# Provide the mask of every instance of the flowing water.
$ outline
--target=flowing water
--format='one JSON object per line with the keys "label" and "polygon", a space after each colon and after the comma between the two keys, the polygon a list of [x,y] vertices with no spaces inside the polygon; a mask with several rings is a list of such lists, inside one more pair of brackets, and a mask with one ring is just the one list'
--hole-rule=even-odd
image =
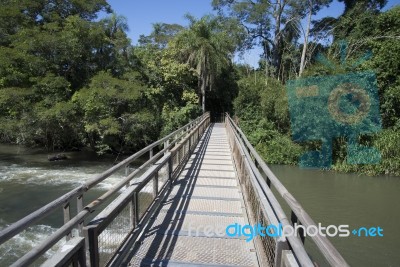
{"label": "flowing water", "polygon": [[[400,232],[397,228],[400,220],[400,178],[383,176],[379,177],[370,177],[362,175],[337,173],[333,172],[314,170],[302,170],[296,167],[286,166],[271,166],[271,168],[286,187],[298,200],[316,222],[325,226],[345,224],[349,225],[350,230],[360,227],[382,227],[384,237],[357,237],[352,234],[348,237],[341,237],[331,238],[332,242],[339,251],[352,266],[400,266]],[[12,223],[112,166],[117,159],[113,156],[99,158],[95,154],[88,152],[79,152],[67,153],[69,159],[65,161],[51,162],[47,160],[47,153],[39,149],[29,149],[17,146],[0,145],[0,229]],[[32,248],[57,229],[62,223],[62,215],[60,211],[45,221],[41,222],[15,237],[4,246],[0,246],[0,266],[7,266],[16,259]],[[91,190],[85,197],[86,202],[104,192],[124,175],[119,173],[102,182],[95,190]],[[311,252],[315,252],[315,248],[310,240],[306,238],[306,245]],[[326,266],[317,254],[312,253],[320,265]],[[47,256],[51,255],[51,250]]]}
{"label": "flowing water", "polygon": [[[317,224],[320,223],[324,226],[331,225],[349,225],[349,231],[361,227],[381,227],[383,231],[383,237],[362,236],[358,237],[352,234],[348,237],[335,237],[329,239],[351,266],[400,266],[400,232],[399,228],[400,214],[400,177],[391,177],[385,176],[371,177],[363,175],[339,173],[335,172],[315,170],[306,170],[288,166],[271,166],[271,169],[314,220]],[[306,238],[306,246],[315,251],[312,241]],[[327,266],[318,255],[316,257],[321,266]]]}
{"label": "flowing water", "polygon": [[[122,159],[115,156],[99,157],[94,153],[85,151],[64,153],[69,157],[66,161],[49,162],[47,157],[56,153],[48,153],[40,149],[30,149],[19,146],[0,145],[0,230],[83,183],[109,168]],[[42,241],[62,225],[63,218],[62,211],[60,210],[12,239],[0,247],[0,266],[7,266]],[[105,180],[84,195],[85,204],[99,196],[110,188],[123,177],[123,170]],[[55,246],[53,250],[49,252],[47,256],[51,255],[60,246]],[[73,213],[77,204],[71,203]]]}

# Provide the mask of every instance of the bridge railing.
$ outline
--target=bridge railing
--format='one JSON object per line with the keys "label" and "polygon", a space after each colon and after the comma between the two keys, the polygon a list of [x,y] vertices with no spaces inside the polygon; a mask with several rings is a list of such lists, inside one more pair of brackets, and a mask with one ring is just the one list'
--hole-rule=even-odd
{"label": "bridge railing", "polygon": [[[265,163],[247,139],[243,132],[227,114],[225,122],[232,151],[240,182],[243,189],[247,211],[248,211],[251,223],[264,226],[273,225],[282,227],[291,226],[295,223],[301,224],[305,227],[313,226],[316,230],[317,225],[299,203],[288,191]],[[258,256],[261,266],[314,266],[304,246],[304,236],[301,238],[290,234],[286,238],[273,231],[277,229],[271,227],[268,230],[270,234],[264,232],[264,236],[258,235],[255,239],[255,244]],[[331,266],[349,266],[341,255],[326,237],[319,234],[315,231],[311,238],[316,245],[318,249]],[[273,186],[287,204],[291,210],[291,220],[290,222],[270,187]]]}
{"label": "bridge railing", "polygon": [[168,152],[143,174],[132,184],[115,200],[102,212],[93,219],[87,226],[91,266],[119,266],[128,252],[129,248],[135,243],[143,228],[157,209],[164,197],[168,189],[193,151],[210,122],[209,116],[206,116],[198,125],[176,142],[169,152]]}
{"label": "bridge railing", "polygon": [[[206,113],[165,137],[144,148],[121,162],[78,187],[63,195],[39,209],[0,231],[0,245],[7,245],[7,241],[36,223],[46,218],[62,208],[64,216],[64,224],[44,241],[16,261],[12,266],[29,266],[42,256],[58,242],[65,238],[67,242],[61,251],[43,265],[48,266],[66,266],[72,262],[76,266],[86,266],[86,261],[83,244],[88,242],[89,235],[84,236],[84,223],[90,214],[96,211],[100,205],[116,196],[121,189],[130,185],[133,179],[137,178],[140,172],[155,163],[146,173],[149,177],[141,177],[138,181],[134,181],[134,199],[147,199],[130,202],[129,210],[132,220],[131,225],[138,225],[140,220],[144,219],[145,214],[148,210],[147,205],[139,206],[138,203],[154,203],[154,196],[149,197],[146,190],[149,182],[153,180],[154,191],[159,185],[155,181],[159,181],[161,187],[164,180],[158,178],[163,167],[168,164],[168,174],[171,178],[173,169],[171,160],[176,158],[182,161],[188,157],[180,149],[192,146],[200,137],[210,122],[210,113]],[[125,176],[107,192],[84,207],[83,200],[85,193],[114,174],[125,168]],[[136,160],[148,152],[150,159],[132,172],[129,166]],[[77,207],[76,215],[71,217],[71,205],[75,199]],[[164,144],[164,147],[155,156],[153,152]],[[75,228],[78,233],[73,236],[72,232]],[[100,228],[105,228],[105,219]],[[119,209],[112,214],[121,213]],[[176,151],[183,154],[178,157]],[[183,165],[179,163],[175,168]],[[90,259],[92,263],[97,261]],[[114,218],[119,217],[115,214]]]}

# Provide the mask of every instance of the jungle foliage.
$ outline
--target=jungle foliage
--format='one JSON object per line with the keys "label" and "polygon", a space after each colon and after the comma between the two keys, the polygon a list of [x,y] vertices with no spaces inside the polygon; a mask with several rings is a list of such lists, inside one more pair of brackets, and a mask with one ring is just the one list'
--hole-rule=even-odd
{"label": "jungle foliage", "polygon": [[[281,164],[297,164],[299,156],[306,150],[318,148],[317,143],[294,143],[292,137],[286,86],[288,81],[309,77],[332,75],[369,70],[376,74],[383,130],[376,134],[359,137],[362,144],[376,147],[381,151],[382,159],[378,165],[350,165],[346,163],[346,138],[334,140],[333,158],[335,170],[364,172],[372,174],[385,173],[400,175],[400,41],[400,6],[382,12],[386,0],[341,0],[345,6],[343,14],[337,18],[327,17],[317,20],[312,19],[323,8],[331,4],[332,0],[282,0],[278,1],[212,0],[212,6],[219,16],[209,15],[197,19],[187,14],[188,26],[158,22],[153,25],[153,31],[148,35],[142,35],[135,46],[127,36],[128,27],[126,18],[115,14],[106,0],[36,0],[1,0],[0,23],[0,142],[46,147],[50,150],[66,150],[90,147],[99,153],[126,153],[134,151],[167,134],[205,111],[217,114],[227,112],[238,117],[240,125],[252,143],[268,163]],[[254,47],[262,48],[258,67],[235,63],[235,57]],[[347,41],[348,47],[344,57],[340,49],[342,40]],[[372,56],[360,61],[368,50]]]}
{"label": "jungle foliage", "polygon": [[[399,162],[400,156],[399,152],[400,84],[400,7],[398,6],[384,12],[380,12],[380,8],[384,7],[385,1],[345,1],[346,6],[345,11],[338,19],[326,18],[314,23],[314,28],[310,29],[314,35],[319,31],[321,35],[321,24],[328,23],[323,28],[331,37],[334,41],[318,47],[319,57],[315,51],[308,53],[308,64],[301,78],[330,76],[367,71],[373,71],[376,75],[380,105],[380,113],[382,124],[382,131],[359,137],[359,143],[366,146],[377,148],[381,153],[381,160],[379,164],[365,164],[353,165],[347,163],[347,144],[345,136],[333,140],[333,170],[356,172],[372,174],[384,174],[400,175]],[[241,126],[248,135],[251,141],[268,162],[284,164],[297,164],[299,155],[306,150],[318,149],[318,142],[295,143],[291,141],[290,120],[286,93],[284,88],[289,79],[277,80],[282,77],[271,75],[266,75],[265,63],[261,62],[259,70],[249,71],[249,66],[241,66],[242,72],[245,77],[239,81],[239,95],[235,102],[235,111],[240,119]],[[293,80],[297,79],[299,67],[283,76],[289,77]],[[300,54],[302,45],[299,41],[290,44],[299,52],[293,54]],[[344,40],[348,46],[344,55],[342,49]],[[291,61],[297,57],[291,57]]]}
{"label": "jungle foliage", "polygon": [[[188,15],[191,24],[187,27],[174,24],[156,23],[150,36],[141,36],[138,45],[133,46],[127,35],[128,28],[126,18],[115,14],[105,0],[37,1],[8,1],[1,1],[0,26],[0,141],[33,146],[44,146],[50,150],[78,149],[88,146],[100,153],[122,153],[135,151],[186,123],[201,114],[199,96],[211,93],[207,97],[215,108],[222,112],[232,110],[232,99],[236,96],[233,67],[230,59],[236,48],[236,39],[227,37],[223,30],[228,23],[215,17],[207,16],[198,20]],[[220,90],[230,90],[234,92],[223,95]],[[98,20],[99,11],[107,15]]]}

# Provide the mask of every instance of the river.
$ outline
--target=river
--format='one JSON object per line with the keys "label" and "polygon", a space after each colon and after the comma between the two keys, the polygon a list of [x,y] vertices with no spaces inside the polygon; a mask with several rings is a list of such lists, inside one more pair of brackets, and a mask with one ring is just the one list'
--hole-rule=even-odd
{"label": "river", "polygon": [[[348,237],[335,237],[330,239],[334,245],[351,266],[400,266],[400,231],[398,227],[400,219],[400,177],[377,176],[373,177],[363,175],[340,173],[329,171],[298,169],[298,167],[274,165],[269,167],[315,221],[323,226],[332,225],[349,225],[350,230],[361,227],[381,227],[383,231],[383,237],[359,237],[352,234]],[[306,246],[315,251],[312,241],[306,239]],[[321,266],[325,266],[324,262],[316,255]]]}
{"label": "river", "polygon": [[[40,149],[33,149],[20,146],[0,145],[0,230],[18,220],[95,176],[111,167],[124,158],[115,156],[107,156],[99,157],[93,152],[85,151],[64,153],[69,157],[66,161],[49,162],[46,157],[56,153],[48,153]],[[63,218],[61,210],[27,230],[23,232],[0,247],[0,266],[7,266],[38,244],[62,225]],[[97,197],[109,189],[123,177],[123,170],[105,180],[92,190],[85,194],[84,202],[87,203]],[[72,202],[72,213],[76,208],[76,204]],[[142,161],[138,160],[136,167]],[[59,248],[55,245],[54,250]],[[51,250],[47,255],[51,255]]]}
{"label": "river", "polygon": [[[351,229],[359,227],[382,227],[384,237],[360,237],[352,236],[331,238],[332,242],[339,251],[352,266],[400,266],[400,232],[397,228],[400,220],[400,178],[387,176],[371,177],[363,175],[347,174],[316,170],[302,170],[296,167],[272,165],[271,169],[317,223],[324,225],[334,225],[347,224]],[[112,166],[116,162],[123,159],[115,156],[99,157],[90,152],[79,152],[67,153],[69,160],[50,163],[47,159],[48,153],[40,149],[30,149],[19,146],[0,145],[0,229],[19,219]],[[7,266],[25,252],[31,249],[57,228],[62,222],[62,216],[61,212],[52,216],[46,221],[40,223],[0,247],[0,266]],[[102,183],[86,197],[90,199],[104,192],[122,177],[122,173],[113,176]],[[324,262],[317,255],[311,241],[306,238],[306,245],[321,266],[325,266]]]}

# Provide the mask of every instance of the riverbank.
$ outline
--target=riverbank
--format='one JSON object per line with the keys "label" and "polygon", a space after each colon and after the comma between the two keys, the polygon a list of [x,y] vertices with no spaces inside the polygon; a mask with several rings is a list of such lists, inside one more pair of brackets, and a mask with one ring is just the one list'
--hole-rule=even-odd
{"label": "riverbank", "polygon": [[[293,142],[289,134],[282,133],[277,130],[272,122],[262,119],[260,121],[254,120],[241,121],[240,126],[250,142],[267,164],[277,164],[284,165],[299,166],[299,160],[302,154],[306,152],[318,150],[318,142],[301,144]],[[330,168],[326,168],[327,171],[343,173],[351,173],[370,176],[400,176],[400,131],[388,130],[384,130],[373,137],[373,141],[364,146],[374,148],[380,152],[380,160],[375,164],[351,164],[347,163],[347,143],[343,140],[336,140],[332,148],[331,155],[333,162]]]}

